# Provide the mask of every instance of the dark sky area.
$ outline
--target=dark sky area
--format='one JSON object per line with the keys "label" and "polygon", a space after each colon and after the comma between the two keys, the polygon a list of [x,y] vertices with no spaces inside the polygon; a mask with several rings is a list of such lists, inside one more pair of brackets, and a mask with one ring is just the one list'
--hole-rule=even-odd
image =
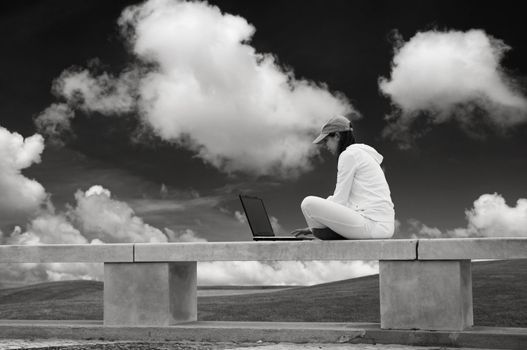
{"label": "dark sky area", "polygon": [[[485,124],[481,126],[482,138],[470,138],[454,121],[434,127],[410,149],[401,149],[380,135],[387,122],[383,119],[391,110],[390,100],[379,92],[378,78],[390,76],[394,29],[407,41],[418,32],[434,28],[459,30],[482,29],[512,47],[501,63],[525,90],[527,70],[527,22],[518,2],[398,1],[209,1],[225,12],[243,17],[257,29],[250,44],[259,52],[275,54],[280,63],[292,69],[297,77],[327,84],[329,90],[342,92],[365,117],[353,123],[358,141],[373,146],[385,157],[383,164],[395,207],[396,219],[403,223],[412,218],[442,230],[466,226],[465,212],[481,194],[498,192],[513,207],[519,198],[527,198],[527,124],[519,124],[504,137]],[[170,198],[190,200],[221,198],[220,206],[230,213],[242,209],[236,195],[241,191],[249,191],[264,198],[271,216],[275,216],[285,232],[305,225],[300,209],[300,201],[307,195],[328,196],[333,191],[336,177],[336,158],[325,151],[313,170],[293,179],[281,179],[270,176],[256,177],[244,174],[227,175],[196,158],[192,152],[155,139],[148,143],[135,143],[129,140],[137,122],[134,118],[110,118],[99,115],[81,115],[72,122],[76,136],[61,149],[47,147],[42,156],[42,162],[22,171],[27,177],[34,178],[46,188],[57,208],[74,201],[73,195],[77,189],[85,190],[97,184],[109,189],[114,197],[129,203],[146,222],[157,227],[190,228],[209,240],[248,239],[248,226],[222,226],[219,213],[202,213],[197,209],[176,215],[167,210],[157,211],[144,208],[144,201],[159,195],[162,183],[167,186]],[[90,0],[9,1],[0,5],[0,38],[2,45],[0,60],[0,126],[28,137],[37,131],[32,120],[56,99],[51,92],[51,82],[72,65],[85,66],[96,57],[108,72],[120,72],[130,59],[115,22],[125,7],[138,2]]]}

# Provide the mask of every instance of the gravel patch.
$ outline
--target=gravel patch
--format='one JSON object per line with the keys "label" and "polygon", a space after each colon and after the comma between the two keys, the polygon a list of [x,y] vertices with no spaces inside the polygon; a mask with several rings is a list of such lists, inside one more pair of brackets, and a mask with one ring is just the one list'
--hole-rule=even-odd
{"label": "gravel patch", "polygon": [[228,343],[186,342],[142,342],[132,341],[128,342],[124,341],[87,341],[52,339],[35,339],[31,340],[9,339],[0,339],[0,350],[20,350],[24,349],[39,350],[149,350],[261,350],[464,350],[479,350],[477,349],[455,348],[437,347],[438,346],[429,347],[397,345],[345,344],[319,344],[315,343],[307,344],[279,343],[268,343],[264,342],[250,343]]}
{"label": "gravel patch", "polygon": [[[98,349],[107,350],[220,350],[227,349],[227,344],[215,343],[176,342],[163,342],[111,341],[83,341],[73,340],[51,339],[19,340],[21,339],[0,339],[0,350],[20,350],[24,349],[39,350],[100,350]],[[233,344],[229,343],[231,350]]]}

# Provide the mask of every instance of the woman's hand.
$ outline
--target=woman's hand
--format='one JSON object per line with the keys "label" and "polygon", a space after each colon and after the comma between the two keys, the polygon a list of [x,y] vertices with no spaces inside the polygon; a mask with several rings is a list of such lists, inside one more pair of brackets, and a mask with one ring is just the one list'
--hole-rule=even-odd
{"label": "woman's hand", "polygon": [[296,237],[306,237],[311,236],[313,235],[309,227],[305,227],[307,228],[296,229],[292,231],[290,233]]}

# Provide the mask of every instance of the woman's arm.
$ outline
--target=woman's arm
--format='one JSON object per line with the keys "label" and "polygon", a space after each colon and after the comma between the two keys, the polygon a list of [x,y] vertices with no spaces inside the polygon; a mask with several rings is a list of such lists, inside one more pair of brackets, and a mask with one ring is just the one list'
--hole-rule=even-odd
{"label": "woman's arm", "polygon": [[333,194],[326,199],[342,205],[346,205],[347,204],[350,192],[357,166],[356,158],[354,156],[351,152],[344,152],[339,156],[338,163],[337,180],[335,190]]}

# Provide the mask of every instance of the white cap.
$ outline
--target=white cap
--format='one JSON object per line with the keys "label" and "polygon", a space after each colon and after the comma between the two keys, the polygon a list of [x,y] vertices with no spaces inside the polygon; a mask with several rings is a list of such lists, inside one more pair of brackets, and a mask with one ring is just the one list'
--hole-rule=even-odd
{"label": "white cap", "polygon": [[351,126],[351,121],[343,116],[340,115],[333,117],[329,120],[322,126],[320,134],[312,143],[318,144],[322,142],[329,134],[335,132],[353,130]]}

